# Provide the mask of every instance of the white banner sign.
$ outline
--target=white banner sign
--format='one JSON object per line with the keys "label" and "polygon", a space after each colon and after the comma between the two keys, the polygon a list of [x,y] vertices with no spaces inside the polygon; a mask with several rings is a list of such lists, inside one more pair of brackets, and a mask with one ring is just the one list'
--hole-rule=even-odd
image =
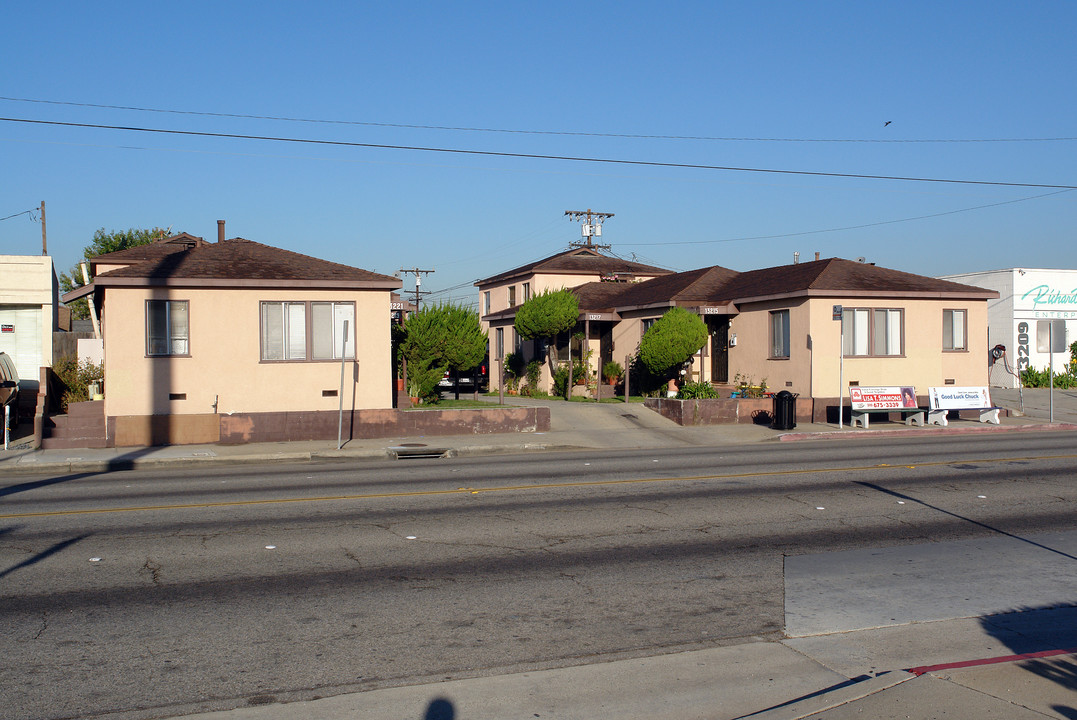
{"label": "white banner sign", "polygon": [[950,387],[929,387],[929,394],[930,410],[936,410],[992,408],[988,387]]}
{"label": "white banner sign", "polygon": [[914,388],[910,386],[876,387],[849,386],[849,391],[852,410],[914,410],[918,408]]}

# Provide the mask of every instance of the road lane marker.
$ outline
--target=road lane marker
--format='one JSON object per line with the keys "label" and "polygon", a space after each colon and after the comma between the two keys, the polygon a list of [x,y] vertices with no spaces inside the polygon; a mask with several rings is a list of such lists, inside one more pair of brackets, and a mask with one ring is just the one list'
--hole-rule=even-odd
{"label": "road lane marker", "polygon": [[[887,465],[867,465],[861,466],[771,471],[667,477],[658,477],[581,481],[527,485],[511,485],[480,488],[393,492],[251,500],[103,508],[74,510],[0,514],[0,520],[29,518],[172,510],[199,509],[359,500],[396,499],[450,495],[547,490],[683,482],[706,480],[728,480],[761,477],[775,477],[894,469]],[[1075,459],[1077,454],[1029,456],[989,459],[937,461],[905,467],[919,469],[969,463],[1006,463],[1019,461]]]}

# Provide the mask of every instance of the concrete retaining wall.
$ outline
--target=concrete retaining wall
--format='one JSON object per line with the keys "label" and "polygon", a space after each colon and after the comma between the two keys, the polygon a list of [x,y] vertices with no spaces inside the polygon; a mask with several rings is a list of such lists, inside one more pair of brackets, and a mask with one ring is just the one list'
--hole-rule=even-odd
{"label": "concrete retaining wall", "polygon": [[[477,409],[416,410],[404,411],[390,409],[357,411],[345,414],[343,436],[345,440],[355,438],[382,438],[419,435],[434,436],[499,433],[548,432],[550,425],[549,407],[492,407]],[[298,412],[294,413],[259,413],[222,415],[220,421],[220,442],[230,444],[298,440],[336,440],[338,432],[338,414],[334,412]]]}
{"label": "concrete retaining wall", "polygon": [[[647,398],[644,405],[682,426],[730,424],[755,424],[770,425],[773,421],[774,400],[769,398],[758,399],[746,398],[699,399],[683,400],[660,398]],[[813,403],[811,398],[797,398],[795,412],[797,422],[812,423]]]}

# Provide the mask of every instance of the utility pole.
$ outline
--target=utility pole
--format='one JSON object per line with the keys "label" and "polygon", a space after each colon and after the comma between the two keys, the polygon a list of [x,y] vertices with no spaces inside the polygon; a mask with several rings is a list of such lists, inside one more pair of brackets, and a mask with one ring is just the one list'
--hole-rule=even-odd
{"label": "utility pole", "polygon": [[414,303],[417,312],[420,308],[421,295],[429,294],[430,291],[420,291],[421,281],[421,275],[426,274],[431,274],[435,272],[433,269],[427,270],[417,268],[409,269],[402,268],[397,272],[400,274],[413,274],[415,278]]}
{"label": "utility pole", "polygon": [[40,206],[42,241],[42,254],[43,256],[48,254],[47,249],[46,223],[45,212],[45,202],[41,200]]}
{"label": "utility pole", "polygon": [[613,213],[594,212],[589,209],[585,211],[565,211],[565,216],[570,216],[570,220],[577,221],[585,220],[581,227],[581,235],[585,240],[571,243],[571,247],[575,248],[584,247],[611,250],[611,245],[602,245],[594,243],[592,239],[601,236],[602,224],[605,220],[614,217]]}

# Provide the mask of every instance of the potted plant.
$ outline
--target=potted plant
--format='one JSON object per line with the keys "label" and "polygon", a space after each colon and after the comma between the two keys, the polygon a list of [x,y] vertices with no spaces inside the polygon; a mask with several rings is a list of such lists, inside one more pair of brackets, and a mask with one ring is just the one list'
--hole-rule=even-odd
{"label": "potted plant", "polygon": [[603,367],[603,376],[609,385],[616,385],[623,375],[623,368],[617,361],[608,361]]}

